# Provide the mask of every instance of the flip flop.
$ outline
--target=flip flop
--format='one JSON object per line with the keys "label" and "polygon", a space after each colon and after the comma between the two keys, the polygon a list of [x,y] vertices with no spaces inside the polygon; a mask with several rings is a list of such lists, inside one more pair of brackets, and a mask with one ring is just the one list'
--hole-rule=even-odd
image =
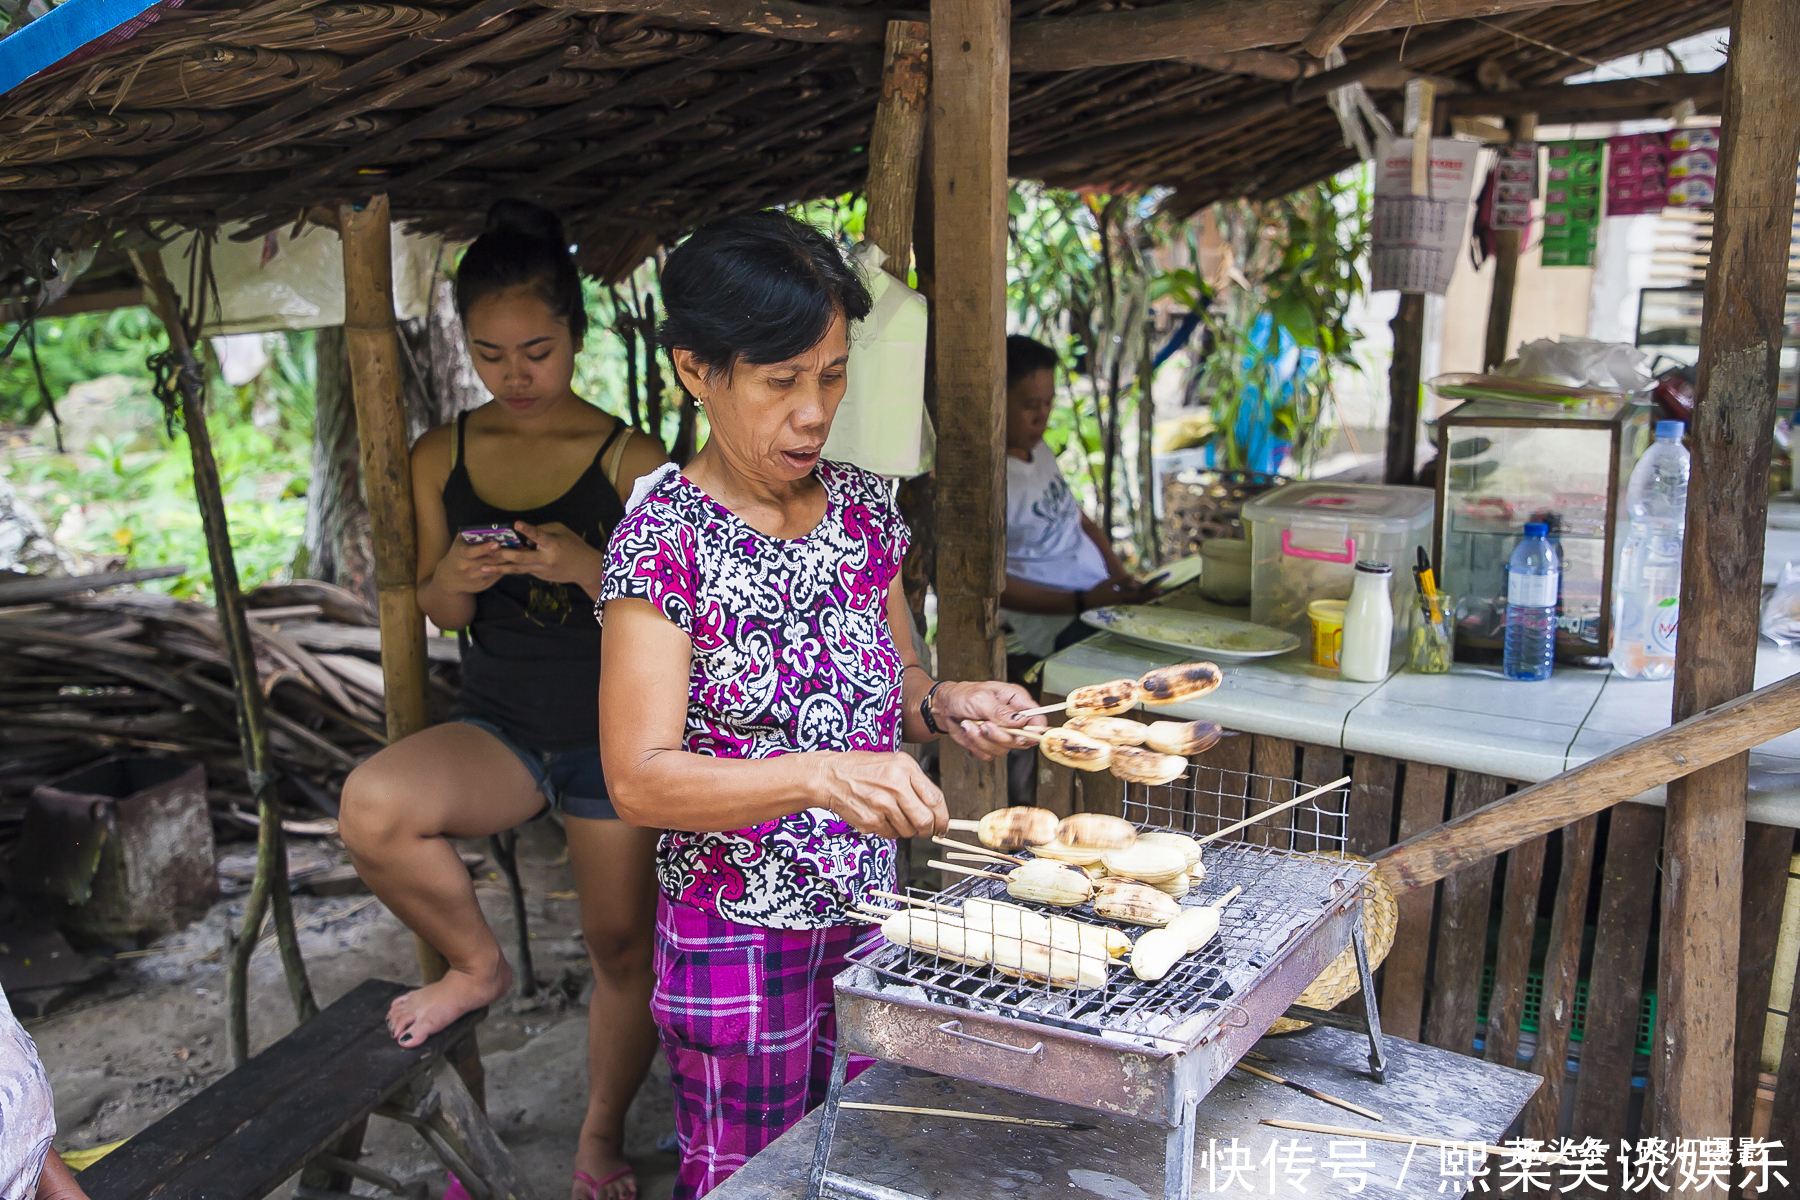
{"label": "flip flop", "polygon": [[459,1178],[453,1172],[446,1172],[447,1185],[442,1200],[472,1200],[472,1198],[461,1183]]}
{"label": "flip flop", "polygon": [[[597,1200],[602,1189],[623,1177],[634,1173],[634,1168],[626,1166],[597,1181],[585,1171],[577,1170],[572,1174],[574,1179],[590,1187],[590,1200]],[[636,1196],[637,1192],[635,1180],[631,1195]],[[446,1200],[450,1200],[447,1194]]]}

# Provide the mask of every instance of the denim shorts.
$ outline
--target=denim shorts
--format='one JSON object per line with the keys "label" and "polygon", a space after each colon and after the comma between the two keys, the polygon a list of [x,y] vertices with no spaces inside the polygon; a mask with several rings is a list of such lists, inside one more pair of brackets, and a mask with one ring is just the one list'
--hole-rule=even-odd
{"label": "denim shorts", "polygon": [[521,745],[493,723],[479,717],[463,715],[450,718],[455,722],[469,725],[491,734],[517,757],[530,774],[550,805],[565,815],[585,819],[618,819],[617,814],[607,794],[598,745],[565,751],[536,750]]}

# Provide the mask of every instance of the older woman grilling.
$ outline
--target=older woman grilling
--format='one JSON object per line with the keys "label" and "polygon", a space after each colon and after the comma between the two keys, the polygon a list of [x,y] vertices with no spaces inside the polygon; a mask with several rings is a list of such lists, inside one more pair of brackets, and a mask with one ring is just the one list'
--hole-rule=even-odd
{"label": "older woman grilling", "polygon": [[847,908],[896,882],[896,839],[943,831],[948,817],[941,792],[897,745],[946,734],[985,759],[1022,742],[1004,730],[1030,701],[1023,689],[1001,682],[934,682],[914,659],[899,576],[907,531],[880,478],[819,456],[845,388],[848,327],[870,310],[867,289],[836,247],[818,231],[778,212],[725,219],[697,231],[667,259],[661,280],[667,316],[662,336],[681,379],[706,409],[712,437],[683,472],[667,466],[641,482],[609,545],[605,582],[600,746],[615,807],[626,821],[661,828],[654,1014],[672,1070],[683,1159],[675,1197],[703,1196],[823,1099],[834,1045],[831,979],[872,930]]}

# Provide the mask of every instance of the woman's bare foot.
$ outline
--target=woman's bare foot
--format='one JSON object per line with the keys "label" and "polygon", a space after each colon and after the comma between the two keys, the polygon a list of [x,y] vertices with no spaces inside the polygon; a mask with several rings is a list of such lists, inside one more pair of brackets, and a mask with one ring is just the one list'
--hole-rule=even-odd
{"label": "woman's bare foot", "polygon": [[588,1135],[584,1132],[578,1142],[574,1179],[572,1183],[571,1200],[633,1200],[638,1195],[637,1180],[629,1165],[620,1154],[620,1145],[613,1139]]}
{"label": "woman's bare foot", "polygon": [[388,1011],[388,1027],[398,1043],[409,1048],[417,1046],[433,1034],[453,1023],[464,1014],[492,1003],[506,993],[512,982],[512,972],[502,955],[491,971],[478,974],[452,967],[442,979],[396,998]]}

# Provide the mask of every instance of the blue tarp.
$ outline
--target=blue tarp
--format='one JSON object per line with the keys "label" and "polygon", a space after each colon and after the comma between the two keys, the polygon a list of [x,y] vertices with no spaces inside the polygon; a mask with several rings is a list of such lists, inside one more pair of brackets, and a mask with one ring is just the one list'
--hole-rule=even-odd
{"label": "blue tarp", "polygon": [[0,40],[0,95],[5,93],[93,41],[111,32],[154,6],[157,0],[68,0],[15,33]]}
{"label": "blue tarp", "polygon": [[[1266,364],[1279,401],[1273,404],[1257,384],[1245,385],[1233,429],[1233,438],[1245,453],[1245,470],[1270,474],[1276,473],[1292,448],[1290,443],[1278,440],[1274,426],[1274,408],[1291,402],[1295,386],[1319,369],[1323,356],[1313,347],[1299,347],[1285,326],[1278,331],[1273,355],[1269,353],[1271,335],[1277,333],[1271,314],[1263,313],[1254,320],[1248,335],[1249,349],[1240,361],[1246,374]],[[1208,445],[1208,465],[1219,466],[1220,443],[1216,440]]]}

